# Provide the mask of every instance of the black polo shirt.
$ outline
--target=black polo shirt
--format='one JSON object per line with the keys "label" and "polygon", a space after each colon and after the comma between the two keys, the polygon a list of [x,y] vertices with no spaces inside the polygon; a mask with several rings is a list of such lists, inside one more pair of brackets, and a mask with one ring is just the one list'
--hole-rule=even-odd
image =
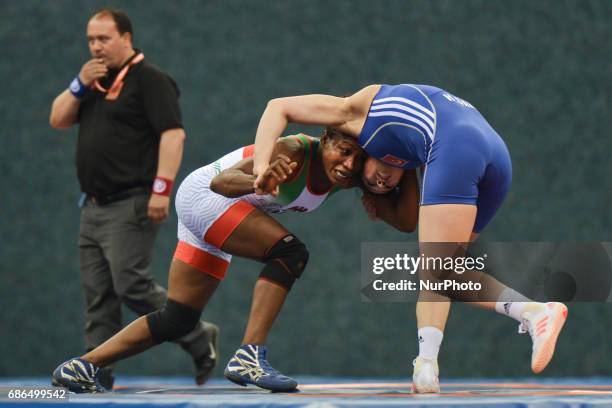
{"label": "black polo shirt", "polygon": [[[93,196],[105,196],[140,186],[151,186],[157,171],[160,136],[166,130],[182,127],[180,108],[178,103],[179,91],[175,82],[166,74],[145,60],[130,67],[119,96],[114,100],[105,99],[106,94],[95,89],[88,92],[82,99],[78,114],[79,130],[76,155],[77,175],[82,191]],[[106,89],[110,88],[119,70],[114,70],[100,83]]]}

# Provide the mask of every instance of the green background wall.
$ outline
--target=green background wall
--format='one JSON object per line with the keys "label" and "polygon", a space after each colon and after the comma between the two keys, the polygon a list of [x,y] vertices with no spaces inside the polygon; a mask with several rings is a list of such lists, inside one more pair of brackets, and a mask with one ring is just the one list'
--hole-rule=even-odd
{"label": "green background wall", "polygon": [[[109,3],[125,10],[133,19],[136,46],[143,49],[148,59],[172,74],[182,90],[181,101],[188,138],[179,180],[194,169],[239,146],[252,142],[260,114],[270,98],[303,93],[347,94],[371,83],[422,83],[440,86],[473,103],[506,140],[514,163],[514,184],[506,203],[482,239],[501,241],[611,241],[612,222],[610,97],[612,89],[612,2],[606,0],[478,1],[219,0],[215,1],[161,1]],[[62,360],[82,352],[83,303],[78,272],[78,189],[74,165],[76,130],[56,132],[47,125],[51,102],[67,85],[88,58],[84,28],[89,15],[107,2],[6,0],[0,3],[0,35],[2,94],[0,101],[0,167],[2,194],[0,201],[0,376],[47,375]],[[414,304],[369,304],[360,302],[359,250],[361,241],[415,241],[415,235],[401,234],[366,218],[354,191],[336,195],[322,212],[279,218],[309,245],[312,256],[308,271],[295,288],[270,338],[271,362],[290,375],[409,376],[416,351]],[[517,334],[513,320],[457,304],[451,314],[440,359],[444,376],[529,376],[530,340]],[[612,373],[612,306],[601,304],[574,304],[555,358],[546,375],[603,375]],[[204,316],[222,327],[221,367],[240,342],[259,265],[237,259]],[[175,345],[166,345],[118,365],[121,374],[191,374],[191,361]],[[156,247],[154,274],[163,284],[175,243],[175,214],[162,228]],[[135,317],[126,312],[125,322]]]}

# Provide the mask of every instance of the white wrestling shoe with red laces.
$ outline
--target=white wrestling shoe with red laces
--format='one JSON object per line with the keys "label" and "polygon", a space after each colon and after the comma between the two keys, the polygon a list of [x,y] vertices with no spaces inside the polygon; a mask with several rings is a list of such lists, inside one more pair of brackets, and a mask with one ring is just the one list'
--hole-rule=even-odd
{"label": "white wrestling shoe with red laces", "polygon": [[413,382],[411,388],[413,393],[439,393],[440,391],[439,378],[438,380],[439,370],[437,360],[434,360],[417,357],[413,363],[414,368],[413,375]]}
{"label": "white wrestling shoe with red laces", "polygon": [[566,320],[568,311],[564,304],[555,302],[551,302],[543,305],[536,303],[526,305],[524,310],[521,315],[523,320],[519,327],[519,333],[529,333],[532,339],[533,343],[531,367],[534,373],[538,373],[542,372],[552,359],[555,350],[556,342]]}

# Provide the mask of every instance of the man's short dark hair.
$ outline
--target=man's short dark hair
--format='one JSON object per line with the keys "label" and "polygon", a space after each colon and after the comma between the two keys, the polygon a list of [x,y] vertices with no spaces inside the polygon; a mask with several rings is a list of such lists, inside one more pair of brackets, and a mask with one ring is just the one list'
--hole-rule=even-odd
{"label": "man's short dark hair", "polygon": [[126,13],[120,10],[111,8],[104,8],[97,11],[91,16],[90,20],[94,18],[103,16],[107,16],[111,17],[114,21],[116,25],[118,32],[122,35],[126,33],[130,33],[133,39],[133,32],[132,25],[131,21]]}

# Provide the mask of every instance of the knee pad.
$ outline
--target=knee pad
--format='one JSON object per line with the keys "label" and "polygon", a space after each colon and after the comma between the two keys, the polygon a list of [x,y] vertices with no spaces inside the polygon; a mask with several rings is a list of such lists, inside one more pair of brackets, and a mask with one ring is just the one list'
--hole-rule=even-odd
{"label": "knee pad", "polygon": [[268,252],[264,259],[265,265],[260,274],[260,278],[275,282],[289,290],[290,290],[293,284],[301,275],[308,261],[309,255],[305,245],[294,235],[287,235],[276,243]]}
{"label": "knee pad", "polygon": [[190,333],[195,327],[198,324],[201,312],[193,309],[187,306],[167,298],[167,302],[163,309],[154,312],[147,315],[147,321],[153,339],[157,344],[167,341],[174,341]]}

